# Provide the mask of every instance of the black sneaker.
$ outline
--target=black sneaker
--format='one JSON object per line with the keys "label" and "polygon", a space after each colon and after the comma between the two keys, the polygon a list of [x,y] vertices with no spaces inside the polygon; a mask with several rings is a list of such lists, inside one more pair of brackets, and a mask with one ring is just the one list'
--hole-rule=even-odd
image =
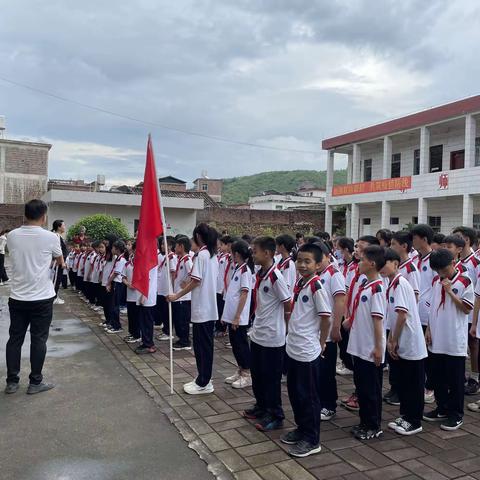
{"label": "black sneaker", "polygon": [[255,424],[255,428],[260,431],[265,432],[279,429],[283,428],[283,420],[279,419],[267,414]]}
{"label": "black sneaker", "polygon": [[254,407],[245,410],[242,415],[245,418],[254,420],[257,419],[264,417],[266,412],[262,409],[255,405]]}
{"label": "black sneaker", "polygon": [[390,405],[398,406],[400,405],[400,401],[399,397],[397,393],[393,392],[392,396],[391,394],[387,399],[384,400]]}
{"label": "black sneaker", "polygon": [[321,448],[320,444],[313,445],[309,442],[305,440],[302,440],[296,444],[289,449],[288,454],[295,457],[301,458],[309,456],[313,454],[319,453],[321,452]]}
{"label": "black sneaker", "polygon": [[458,430],[456,429],[460,428],[463,424],[463,419],[457,419],[449,418],[441,422],[440,428],[443,430],[450,431]]}
{"label": "black sneaker", "polygon": [[424,430],[423,429],[421,425],[417,426],[412,425],[411,423],[403,419],[402,419],[399,424],[395,429],[395,430],[398,434],[406,436],[410,436],[415,434],[420,433]]}
{"label": "black sneaker", "polygon": [[380,437],[383,433],[384,432],[380,429],[371,429],[365,428],[357,431],[355,435],[354,435],[356,439],[361,440],[368,440]]}
{"label": "black sneaker", "polygon": [[295,445],[301,441],[303,437],[302,436],[298,429],[297,429],[290,431],[280,437],[280,441],[285,444],[290,445]]}
{"label": "black sneaker", "polygon": [[178,341],[173,344],[172,349],[175,351],[187,350],[191,350],[192,348],[190,344],[185,344]]}
{"label": "black sneaker", "polygon": [[144,345],[139,345],[134,351],[135,353],[140,355],[145,354],[151,354],[156,352],[156,347],[154,346],[149,347]]}
{"label": "black sneaker", "polygon": [[335,417],[336,413],[334,410],[330,410],[325,408],[322,408],[321,411],[321,421],[328,421]]}
{"label": "black sneaker", "polygon": [[7,383],[7,384],[4,391],[6,395],[7,394],[13,394],[17,392],[19,388],[19,384],[17,383],[11,382],[13,383]]}
{"label": "black sneaker", "polygon": [[43,383],[43,382],[37,385],[33,384],[30,384],[28,388],[26,393],[30,395],[41,393],[52,389],[56,386],[53,384]]}
{"label": "black sneaker", "polygon": [[479,382],[472,378],[469,378],[465,386],[464,391],[465,395],[474,395],[478,393],[480,387]]}
{"label": "black sneaker", "polygon": [[438,408],[435,409],[427,413],[423,413],[423,420],[431,422],[436,422],[441,421],[447,418],[447,415],[439,413],[439,412]]}
{"label": "black sneaker", "polygon": [[350,433],[354,435],[355,436],[357,432],[366,428],[365,425],[361,424],[359,424],[352,427]]}

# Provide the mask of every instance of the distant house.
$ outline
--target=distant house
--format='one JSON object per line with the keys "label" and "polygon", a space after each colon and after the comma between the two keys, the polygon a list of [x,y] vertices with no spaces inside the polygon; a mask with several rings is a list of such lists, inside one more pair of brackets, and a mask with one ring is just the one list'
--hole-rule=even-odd
{"label": "distant house", "polygon": [[325,201],[325,190],[312,186],[305,187],[293,192],[279,192],[275,190],[269,190],[261,192],[249,198],[249,208],[257,210],[278,210],[301,209],[324,209]]}
{"label": "distant house", "polygon": [[194,186],[193,190],[199,192],[203,192],[208,194],[211,198],[217,202],[221,202],[222,198],[223,188],[223,179],[212,179],[204,176],[193,181]]}
{"label": "distant house", "polygon": [[176,191],[187,191],[187,182],[172,176],[159,177],[159,182],[161,189],[165,190]]}

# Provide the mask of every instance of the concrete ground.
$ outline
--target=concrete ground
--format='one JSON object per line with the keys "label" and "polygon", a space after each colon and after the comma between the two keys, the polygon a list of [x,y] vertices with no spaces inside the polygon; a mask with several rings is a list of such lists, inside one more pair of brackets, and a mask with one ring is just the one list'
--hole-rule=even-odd
{"label": "concrete ground", "polygon": [[[34,396],[25,395],[29,370],[28,357],[29,345],[27,340],[23,350],[21,388],[16,394],[7,396],[0,392],[0,479],[5,480],[80,480],[183,479],[213,479],[205,464],[181,437],[159,407],[97,337],[67,305],[56,306],[48,347],[47,359],[44,372],[46,380],[58,384],[54,390]],[[0,288],[0,378],[5,379],[5,344],[8,337],[9,318],[5,286]]]}

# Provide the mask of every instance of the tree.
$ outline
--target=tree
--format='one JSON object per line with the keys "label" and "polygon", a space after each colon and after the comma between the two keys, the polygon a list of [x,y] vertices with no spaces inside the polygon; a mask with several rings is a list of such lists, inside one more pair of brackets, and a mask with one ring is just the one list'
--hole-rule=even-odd
{"label": "tree", "polygon": [[110,215],[102,214],[96,214],[83,217],[75,224],[69,228],[67,237],[70,241],[77,233],[78,235],[81,226],[85,227],[87,236],[91,241],[105,239],[107,235],[115,235],[122,239],[126,239],[130,237],[130,235],[126,227],[118,220]]}

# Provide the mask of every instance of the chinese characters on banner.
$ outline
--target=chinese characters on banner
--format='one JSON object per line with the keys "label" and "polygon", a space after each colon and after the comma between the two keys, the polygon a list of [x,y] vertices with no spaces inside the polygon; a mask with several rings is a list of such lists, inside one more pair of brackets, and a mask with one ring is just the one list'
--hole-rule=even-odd
{"label": "chinese characters on banner", "polygon": [[401,177],[388,179],[374,180],[369,182],[365,182],[333,186],[332,196],[337,196],[357,194],[390,191],[396,190],[405,191],[412,188],[412,176],[407,176],[405,177]]}

